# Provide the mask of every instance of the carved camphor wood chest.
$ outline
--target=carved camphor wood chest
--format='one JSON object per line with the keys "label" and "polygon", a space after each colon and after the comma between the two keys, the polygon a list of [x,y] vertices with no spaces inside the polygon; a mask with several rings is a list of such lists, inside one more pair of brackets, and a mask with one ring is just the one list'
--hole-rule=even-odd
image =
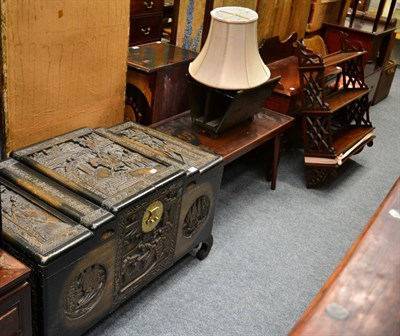
{"label": "carved camphor wood chest", "polygon": [[222,171],[222,158],[150,129],[132,124],[124,124],[109,130],[103,129],[94,130],[82,129],[12,153],[13,158],[0,163],[0,172],[2,187],[2,198],[3,232],[6,248],[33,269],[30,281],[33,288],[34,331],[41,335],[77,335],[81,334],[183,256],[199,245],[198,258],[205,258],[212,244],[211,228]]}

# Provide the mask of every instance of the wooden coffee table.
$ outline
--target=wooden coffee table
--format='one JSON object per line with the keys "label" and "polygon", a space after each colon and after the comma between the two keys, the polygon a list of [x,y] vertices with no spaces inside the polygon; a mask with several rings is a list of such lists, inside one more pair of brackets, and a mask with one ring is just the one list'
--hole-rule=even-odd
{"label": "wooden coffee table", "polygon": [[271,189],[275,190],[276,186],[277,171],[279,162],[281,137],[282,133],[294,124],[295,119],[291,117],[268,109],[262,108],[261,112],[256,115],[252,121],[245,122],[234,127],[221,134],[217,137],[212,137],[203,130],[193,128],[191,119],[190,112],[188,111],[152,125],[156,129],[168,134],[175,136],[185,141],[212,151],[222,156],[226,165],[257,147],[273,139],[272,161],[268,167],[266,176],[271,182]]}

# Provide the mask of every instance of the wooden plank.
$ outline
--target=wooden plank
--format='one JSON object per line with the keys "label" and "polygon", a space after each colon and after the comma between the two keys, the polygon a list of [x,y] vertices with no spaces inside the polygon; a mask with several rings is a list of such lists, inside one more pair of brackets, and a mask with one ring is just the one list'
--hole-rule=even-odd
{"label": "wooden plank", "polygon": [[348,89],[346,90],[341,90],[336,93],[331,95],[326,98],[326,102],[330,107],[329,113],[333,114],[339,110],[341,108],[345,106],[351,102],[356,100],[360,98],[369,92],[369,89]]}
{"label": "wooden plank", "polygon": [[259,16],[258,29],[258,38],[259,42],[266,38],[274,36],[279,36],[281,40],[283,40],[290,36],[293,32],[297,32],[299,38],[305,37],[304,36],[311,6],[311,1],[303,0],[288,0],[280,1],[276,0],[272,1],[268,0],[259,0],[257,4],[257,12]]}
{"label": "wooden plank", "polygon": [[399,178],[346,255],[338,267],[327,281],[306,311],[291,331],[290,336],[311,335],[338,335],[342,336],[351,335],[399,335],[400,327],[399,309],[400,305],[400,293],[399,288],[400,274],[400,179]]}

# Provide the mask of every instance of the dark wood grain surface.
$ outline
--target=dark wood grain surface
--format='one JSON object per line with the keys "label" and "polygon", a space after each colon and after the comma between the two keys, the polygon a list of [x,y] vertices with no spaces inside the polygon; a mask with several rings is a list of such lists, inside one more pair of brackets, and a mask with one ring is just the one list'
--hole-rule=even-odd
{"label": "dark wood grain surface", "polygon": [[400,335],[400,217],[400,178],[399,178],[335,271],[327,281],[299,321],[291,331],[290,336],[301,335],[365,335]]}
{"label": "dark wood grain surface", "polygon": [[179,63],[191,61],[197,56],[197,53],[190,50],[181,48],[170,44],[158,42],[155,42],[133,47],[128,48],[128,56],[127,63],[129,68],[142,71],[148,73]]}
{"label": "dark wood grain surface", "polygon": [[255,116],[253,121],[249,122],[245,122],[230,129],[215,138],[208,135],[204,131],[195,129],[192,126],[190,114],[187,112],[169,120],[153,125],[157,129],[164,132],[178,137],[195,145],[200,145],[204,148],[209,149],[222,156],[223,156],[225,164],[229,163],[253,149],[280,134],[294,124],[294,118],[269,110],[263,108],[261,112]]}
{"label": "dark wood grain surface", "polygon": [[[155,42],[129,48],[127,64],[128,65],[127,76],[127,87],[131,89],[127,91],[127,98],[131,99],[137,111],[136,120],[144,125],[148,125],[186,111],[189,107],[186,75],[188,72],[189,63],[197,56],[197,53],[165,43]],[[145,98],[140,101],[140,97]],[[132,91],[131,95],[128,91]],[[135,91],[138,95],[134,95]]]}
{"label": "dark wood grain surface", "polygon": [[204,130],[193,128],[189,111],[152,125],[156,129],[179,138],[185,141],[216,153],[222,156],[225,164],[229,163],[270,140],[273,140],[273,149],[267,152],[273,158],[269,160],[266,175],[267,180],[271,182],[271,189],[274,190],[276,186],[277,171],[280,153],[280,140],[282,133],[294,124],[295,119],[291,117],[268,109],[262,108],[260,113],[254,116],[253,121],[246,121],[219,134],[218,137],[213,137],[207,134]]}
{"label": "dark wood grain surface", "polygon": [[30,269],[16,259],[0,248],[0,335],[5,336],[13,336],[17,335],[32,336],[31,302],[31,290],[30,286],[26,280],[30,274]]}
{"label": "dark wood grain surface", "polygon": [[16,259],[0,248],[0,295],[11,287],[25,279],[29,276],[30,269]]}

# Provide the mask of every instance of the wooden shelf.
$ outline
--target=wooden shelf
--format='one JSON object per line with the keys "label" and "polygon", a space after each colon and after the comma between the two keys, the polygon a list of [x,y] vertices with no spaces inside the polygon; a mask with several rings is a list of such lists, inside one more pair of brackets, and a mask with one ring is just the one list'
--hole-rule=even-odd
{"label": "wooden shelf", "polygon": [[325,102],[329,108],[327,109],[318,108],[312,109],[303,109],[302,112],[305,115],[332,115],[345,106],[354,101],[368,94],[370,90],[368,89],[350,89],[346,90],[341,90],[333,93],[327,96]]}
{"label": "wooden shelf", "polygon": [[330,108],[329,113],[333,114],[334,113],[345,106],[354,101],[369,93],[369,89],[342,89],[344,90],[337,91],[337,92],[330,95],[326,98],[326,102],[329,106]]}
{"label": "wooden shelf", "polygon": [[[301,86],[304,90],[302,96],[303,132],[305,159],[307,174],[307,187],[315,187],[321,185],[331,173],[333,169],[340,167],[343,163],[353,155],[359,153],[367,144],[372,146],[372,141],[375,137],[372,124],[369,120],[369,108],[368,95],[370,91],[367,86],[364,79],[364,64],[363,60],[365,52],[359,42],[346,40],[346,35],[342,35],[344,50],[330,54],[322,58],[317,58],[314,53],[308,51],[304,43],[298,41],[299,51],[299,71]],[[342,70],[340,75],[344,85],[338,85],[339,75],[331,76],[327,69],[336,68]],[[336,85],[331,85],[333,79]]]}
{"label": "wooden shelf", "polygon": [[373,132],[374,127],[370,126],[350,126],[349,128],[339,134],[335,136],[335,140],[333,142],[333,147],[337,153],[343,154],[368,135]]}
{"label": "wooden shelf", "polygon": [[[373,133],[374,127],[370,126],[350,126],[350,127],[340,132],[340,134],[336,134],[334,140],[332,144],[332,148],[334,149],[334,153],[325,155],[321,155],[321,153],[315,152],[311,152],[307,153],[307,158],[312,158],[310,157],[321,159],[321,163],[326,159],[335,159],[344,155],[346,158],[351,156],[355,152],[369,142],[375,137]],[[308,160],[308,162],[317,162],[317,160]],[[326,164],[333,163],[333,161],[326,161]]]}
{"label": "wooden shelf", "polygon": [[367,52],[365,51],[353,51],[351,52],[339,52],[327,55],[328,56],[323,57],[324,66],[327,67],[342,63],[364,54]]}

